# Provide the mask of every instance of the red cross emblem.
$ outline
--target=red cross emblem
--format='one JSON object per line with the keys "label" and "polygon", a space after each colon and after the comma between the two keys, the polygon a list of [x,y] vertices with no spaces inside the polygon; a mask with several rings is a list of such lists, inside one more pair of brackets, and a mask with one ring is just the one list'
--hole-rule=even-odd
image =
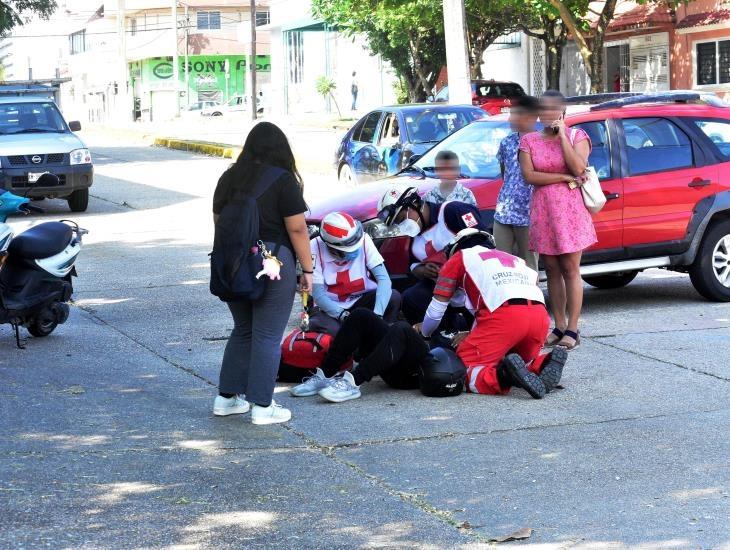
{"label": "red cross emblem", "polygon": [[468,212],[461,216],[462,219],[467,229],[477,225],[477,221],[473,213]]}
{"label": "red cross emblem", "polygon": [[429,258],[434,255],[439,253],[439,252],[433,245],[433,241],[428,240],[425,244],[425,248],[426,258]]}
{"label": "red cross emblem", "polygon": [[479,254],[480,258],[485,261],[491,259],[496,259],[505,267],[510,267],[514,268],[517,267],[517,259],[516,257],[504,252],[496,250],[488,250],[490,251],[483,252]]}
{"label": "red cross emblem", "polygon": [[363,278],[352,280],[351,281],[349,271],[345,270],[337,273],[335,284],[329,287],[328,291],[338,297],[338,301],[345,301],[350,296],[365,289],[365,282]]}

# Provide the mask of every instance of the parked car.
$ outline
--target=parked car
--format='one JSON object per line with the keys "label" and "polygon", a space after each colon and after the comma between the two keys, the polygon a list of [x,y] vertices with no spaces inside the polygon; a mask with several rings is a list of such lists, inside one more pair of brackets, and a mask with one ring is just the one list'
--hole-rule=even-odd
{"label": "parked car", "polygon": [[475,120],[484,116],[484,112],[477,108],[469,106],[425,105],[401,105],[384,107],[373,111],[364,116],[346,133],[337,149],[335,157],[335,169],[340,182],[348,185],[381,179],[399,172],[414,157],[420,156],[437,143],[455,131]]}
{"label": "parked car", "polygon": [[[525,95],[525,92],[519,84],[512,82],[505,82],[490,80],[476,80],[471,82],[472,94],[472,104],[478,106],[491,115],[497,114],[507,109],[514,98]],[[434,102],[448,102],[449,96],[448,85],[441,88],[433,99]]]}
{"label": "parked car", "polygon": [[[89,197],[89,189],[93,182],[93,166],[90,152],[82,140],[73,133],[82,129],[78,120],[67,123],[52,98],[29,95],[1,95],[0,100],[0,188],[18,195],[39,199],[46,198],[64,198],[73,212],[87,211]],[[58,184],[51,187],[33,185],[46,171],[58,176]]]}
{"label": "parked car", "polygon": [[[244,112],[248,112],[249,108],[249,96],[237,95],[231,98],[224,104],[204,108],[201,112],[202,116],[219,116],[239,114]],[[260,93],[257,99],[257,112],[260,113],[263,111],[263,97]]]}
{"label": "parked car", "polygon": [[[599,241],[584,253],[581,270],[584,280],[596,288],[617,288],[628,284],[644,269],[659,268],[688,273],[699,294],[711,300],[730,301],[730,106],[713,96],[691,92],[641,95],[570,109],[566,118],[567,125],[584,129],[593,140],[589,163],[596,169],[608,201],[603,210],[593,217]],[[363,222],[368,232],[376,241],[394,279],[408,276],[410,239],[383,225],[376,217],[376,203],[386,188],[396,181],[414,185],[424,193],[435,184],[434,159],[439,150],[450,149],[457,153],[462,161],[463,183],[474,192],[481,212],[491,226],[500,185],[500,168],[495,156],[499,142],[510,131],[506,114],[474,122],[445,139],[395,177],[333,197],[312,206],[309,223],[318,222],[326,212],[344,209]]]}
{"label": "parked car", "polygon": [[220,103],[218,101],[208,100],[200,100],[202,101],[197,101],[187,106],[181,113],[185,116],[200,116],[204,110],[213,109],[220,107]]}

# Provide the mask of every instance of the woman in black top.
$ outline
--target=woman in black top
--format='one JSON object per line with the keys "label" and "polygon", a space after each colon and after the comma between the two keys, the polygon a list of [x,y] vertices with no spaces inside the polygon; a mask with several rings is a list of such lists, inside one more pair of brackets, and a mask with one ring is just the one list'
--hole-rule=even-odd
{"label": "woman in black top", "polygon": [[213,202],[214,222],[228,202],[246,194],[270,166],[286,170],[257,199],[260,221],[260,238],[283,263],[280,274],[281,280],[269,281],[263,297],[254,302],[228,302],[235,324],[225,350],[219,381],[219,394],[214,401],[214,415],[245,414],[252,406],[252,423],[257,424],[269,424],[288,421],[291,417],[290,411],[276,404],[272,399],[280,358],[280,343],[292,308],[296,287],[295,254],[303,270],[301,285],[303,291],[312,292],[312,261],[310,252],[309,237],[304,215],[307,208],[303,198],[302,184],[288,140],[278,126],[262,121],[251,129],[238,160],[220,178],[215,191]]}

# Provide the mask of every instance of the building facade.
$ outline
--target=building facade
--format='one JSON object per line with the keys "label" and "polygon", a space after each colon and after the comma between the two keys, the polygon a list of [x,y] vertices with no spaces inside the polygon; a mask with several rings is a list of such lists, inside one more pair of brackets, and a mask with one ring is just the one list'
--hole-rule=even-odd
{"label": "building facade", "polygon": [[[271,62],[272,67],[270,109],[277,114],[336,112],[338,105],[344,117],[351,114],[352,98],[351,91],[354,71],[358,87],[357,112],[396,102],[395,85],[397,78],[386,62],[379,57],[371,54],[363,37],[348,37],[313,17],[310,0],[270,0],[271,23],[266,27],[270,32]],[[322,76],[330,77],[336,84],[335,101],[322,97],[316,90],[316,80]]]}

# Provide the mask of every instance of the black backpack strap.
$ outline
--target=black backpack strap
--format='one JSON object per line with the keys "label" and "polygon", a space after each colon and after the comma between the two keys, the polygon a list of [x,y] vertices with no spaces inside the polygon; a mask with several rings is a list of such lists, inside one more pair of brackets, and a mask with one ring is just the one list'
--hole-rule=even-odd
{"label": "black backpack strap", "polygon": [[270,166],[266,167],[256,183],[252,187],[250,195],[252,198],[257,199],[282,175],[285,173],[285,170],[277,167]]}

